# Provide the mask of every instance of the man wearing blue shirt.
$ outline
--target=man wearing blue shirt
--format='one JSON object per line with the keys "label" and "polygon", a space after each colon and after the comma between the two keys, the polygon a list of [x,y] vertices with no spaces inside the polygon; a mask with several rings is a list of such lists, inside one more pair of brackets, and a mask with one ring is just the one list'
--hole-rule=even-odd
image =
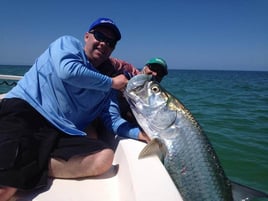
{"label": "man wearing blue shirt", "polygon": [[112,78],[100,73],[97,68],[108,59],[121,37],[119,29],[110,18],[100,18],[92,23],[84,38],[85,43],[84,47],[76,38],[69,36],[64,36],[54,41],[42,55],[36,59],[35,63],[18,83],[5,97],[0,104],[0,201],[7,201],[19,189],[31,189],[46,185],[47,176],[59,178],[78,178],[97,175],[104,173],[111,167],[114,154],[110,146],[99,140],[89,138],[84,131],[87,125],[91,123],[96,117],[100,116],[106,127],[116,134],[127,137],[144,140],[145,136],[138,128],[131,125],[120,117],[114,91],[123,89],[127,83],[127,78],[122,74]]}

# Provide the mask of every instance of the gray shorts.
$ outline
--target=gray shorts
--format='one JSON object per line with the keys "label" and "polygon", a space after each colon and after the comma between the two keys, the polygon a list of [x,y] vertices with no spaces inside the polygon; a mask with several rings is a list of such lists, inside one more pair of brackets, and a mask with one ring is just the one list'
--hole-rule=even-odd
{"label": "gray shorts", "polygon": [[48,170],[48,162],[51,157],[60,158],[66,160],[76,155],[93,154],[106,148],[113,148],[102,141],[89,138],[85,136],[72,136],[64,133],[55,127],[42,116],[31,106],[23,100],[15,98],[11,99],[3,99],[0,103],[0,186],[9,186],[21,189],[31,189],[48,185],[47,184]]}

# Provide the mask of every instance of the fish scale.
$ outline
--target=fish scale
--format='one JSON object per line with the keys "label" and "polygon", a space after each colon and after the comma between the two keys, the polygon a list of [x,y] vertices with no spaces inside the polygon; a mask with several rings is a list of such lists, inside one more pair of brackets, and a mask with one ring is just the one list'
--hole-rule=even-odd
{"label": "fish scale", "polygon": [[[193,144],[194,140],[192,135],[185,135],[186,139],[181,138],[180,145],[174,145],[169,147],[169,149],[178,151],[173,153],[169,153],[169,157],[165,161],[165,166],[170,174],[172,178],[180,178],[177,186],[185,198],[185,200],[205,200],[209,197],[212,201],[213,194],[209,190],[208,186],[218,186],[215,185],[217,178],[213,175],[207,175],[203,172],[208,172],[212,173],[214,171],[212,166],[208,165],[209,161],[205,160],[204,153],[202,152],[197,152],[193,150],[202,150],[202,147],[198,146],[199,143]],[[186,156],[180,160],[176,160],[176,155]],[[179,150],[173,149],[175,147],[183,147]],[[218,192],[214,187],[213,191],[216,192],[218,198]],[[204,193],[204,190],[207,191],[207,194]],[[191,184],[199,184],[197,186]],[[174,169],[175,166],[178,169]],[[189,182],[190,179],[193,182]]]}

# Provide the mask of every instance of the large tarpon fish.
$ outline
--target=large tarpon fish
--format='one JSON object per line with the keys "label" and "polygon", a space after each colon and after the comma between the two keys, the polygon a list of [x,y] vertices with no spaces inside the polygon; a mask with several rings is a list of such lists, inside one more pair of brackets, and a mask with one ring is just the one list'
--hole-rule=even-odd
{"label": "large tarpon fish", "polygon": [[[164,165],[179,191],[185,201],[228,201],[249,200],[254,197],[264,197],[268,195],[255,190],[232,182],[227,178],[216,154],[210,142],[199,124],[188,109],[176,98],[169,93],[158,83],[151,80],[152,76],[141,74],[130,79],[124,94],[138,123],[147,134],[152,141],[145,146],[139,157],[144,157],[148,155],[156,153],[161,156]],[[232,193],[235,187],[236,192]]]}

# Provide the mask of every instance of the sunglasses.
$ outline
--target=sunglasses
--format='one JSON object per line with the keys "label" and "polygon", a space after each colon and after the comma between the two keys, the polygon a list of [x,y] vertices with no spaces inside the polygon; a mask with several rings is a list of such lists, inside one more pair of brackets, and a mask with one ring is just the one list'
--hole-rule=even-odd
{"label": "sunglasses", "polygon": [[89,32],[87,32],[93,34],[94,38],[98,41],[101,42],[105,42],[109,47],[113,49],[114,48],[115,48],[117,41],[109,38],[107,37],[102,33],[98,31],[94,30]]}

